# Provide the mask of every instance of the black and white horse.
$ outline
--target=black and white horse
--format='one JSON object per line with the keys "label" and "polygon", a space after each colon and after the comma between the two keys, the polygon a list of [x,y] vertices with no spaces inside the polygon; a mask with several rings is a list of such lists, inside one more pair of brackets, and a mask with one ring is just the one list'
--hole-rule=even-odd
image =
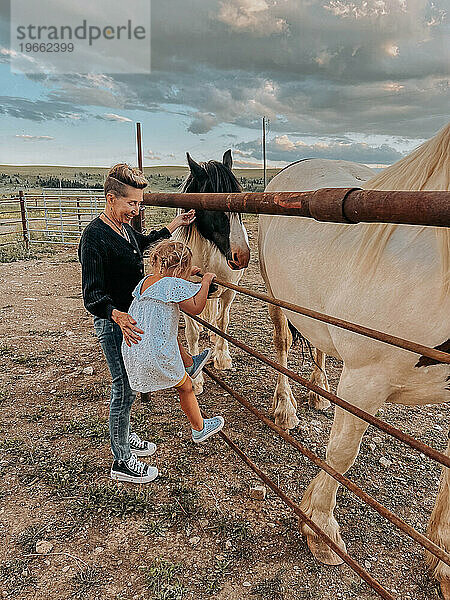
{"label": "black and white horse", "polygon": [[[199,266],[203,272],[215,272],[218,278],[237,284],[249,262],[250,252],[247,233],[240,214],[218,211],[196,210],[196,219],[190,227],[178,229],[173,237],[188,244],[193,254],[193,264]],[[241,192],[242,188],[232,172],[232,162],[231,149],[223,155],[222,162],[212,160],[205,163],[197,163],[187,154],[190,172],[182,187],[182,192],[188,193],[229,192]],[[230,307],[235,296],[234,291],[220,286],[208,303],[200,316],[225,332],[228,328]],[[214,342],[214,367],[221,370],[232,368],[232,362],[227,341],[222,338],[210,335],[210,339]],[[196,321],[185,316],[186,326],[186,337],[189,349],[192,354],[198,354],[201,327]],[[201,373],[194,381],[194,390],[197,394],[203,391],[203,377]]]}

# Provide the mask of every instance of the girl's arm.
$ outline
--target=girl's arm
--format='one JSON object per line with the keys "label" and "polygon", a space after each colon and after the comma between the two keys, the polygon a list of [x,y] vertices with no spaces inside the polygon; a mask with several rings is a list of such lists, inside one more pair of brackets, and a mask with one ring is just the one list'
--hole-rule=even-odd
{"label": "girl's arm", "polygon": [[203,310],[206,304],[207,299],[210,285],[212,281],[215,277],[215,273],[204,273],[202,280],[201,288],[197,294],[191,298],[182,301],[178,303],[181,309],[189,314],[196,315],[200,314]]}

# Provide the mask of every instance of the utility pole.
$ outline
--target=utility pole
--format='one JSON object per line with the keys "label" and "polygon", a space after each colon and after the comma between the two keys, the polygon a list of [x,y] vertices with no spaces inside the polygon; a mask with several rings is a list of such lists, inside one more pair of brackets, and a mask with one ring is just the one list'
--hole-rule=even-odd
{"label": "utility pole", "polygon": [[266,120],[265,116],[263,116],[262,121],[262,138],[263,160],[263,175],[264,189],[265,191],[267,181],[266,172]]}
{"label": "utility pole", "polygon": [[[136,124],[136,132],[137,154],[138,167],[141,172],[143,172],[142,144],[141,124],[142,123],[138,122]],[[132,225],[137,231],[142,232],[145,227],[145,215],[144,210],[141,210],[139,214],[132,220]],[[151,401],[151,394],[141,392],[140,396],[141,402],[145,403]]]}
{"label": "utility pole", "polygon": [[[142,146],[141,124],[139,121],[136,125],[136,136],[137,152],[137,156],[138,166],[139,170],[143,172]],[[137,216],[133,218],[132,223],[133,228],[137,230],[138,232],[142,232],[145,227],[145,217],[144,210],[141,210]]]}

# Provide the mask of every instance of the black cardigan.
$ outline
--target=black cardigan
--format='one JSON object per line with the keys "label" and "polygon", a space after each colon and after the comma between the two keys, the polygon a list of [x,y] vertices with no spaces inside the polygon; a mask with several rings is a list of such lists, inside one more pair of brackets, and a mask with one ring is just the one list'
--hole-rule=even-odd
{"label": "black cardigan", "polygon": [[144,276],[143,251],[153,243],[171,236],[170,231],[165,227],[158,231],[152,231],[147,235],[141,234],[128,225],[124,223],[130,242],[97,217],[84,229],[78,248],[78,256],[82,266],[82,286],[84,305],[89,312],[98,317],[110,319],[113,308],[127,313],[132,300],[132,293],[135,287]]}

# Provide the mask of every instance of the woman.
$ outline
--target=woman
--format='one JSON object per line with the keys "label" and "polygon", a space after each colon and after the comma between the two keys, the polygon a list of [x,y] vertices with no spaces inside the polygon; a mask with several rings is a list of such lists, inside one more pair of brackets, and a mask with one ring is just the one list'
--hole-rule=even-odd
{"label": "woman", "polygon": [[[94,315],[94,327],[107,361],[112,378],[112,384],[109,423],[111,447],[114,458],[111,475],[114,480],[142,483],[150,482],[158,476],[157,468],[137,460],[136,456],[151,456],[156,450],[155,444],[142,440],[134,433],[130,433],[130,410],[136,394],[130,387],[121,353],[122,339],[129,345],[138,343],[144,332],[138,328],[136,322],[127,312],[132,300],[132,291],[144,275],[143,252],[152,243],[168,237],[179,227],[191,224],[195,218],[195,210],[178,215],[165,227],[158,231],[152,231],[147,235],[140,234],[130,226],[130,222],[139,212],[144,190],[148,183],[142,172],[125,164],[116,164],[108,173],[104,186],[106,203],[104,212],[84,229],[77,252],[82,266],[82,285],[85,308]],[[209,351],[205,351],[197,357],[191,357],[180,347],[183,361],[190,376],[195,377],[208,359]]]}

